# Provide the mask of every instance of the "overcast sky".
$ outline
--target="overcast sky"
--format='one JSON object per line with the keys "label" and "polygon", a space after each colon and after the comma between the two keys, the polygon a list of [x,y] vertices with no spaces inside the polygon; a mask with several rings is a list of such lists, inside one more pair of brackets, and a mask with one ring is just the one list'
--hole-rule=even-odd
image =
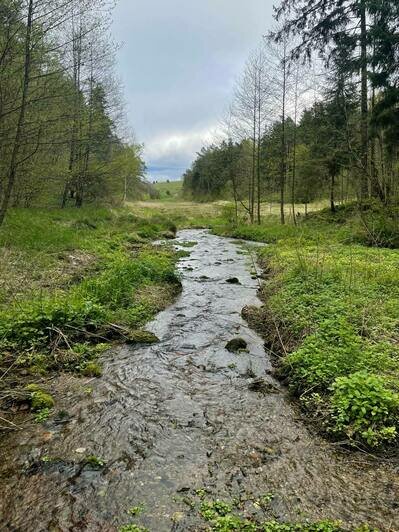
{"label": "overcast sky", "polygon": [[259,43],[263,34],[272,27],[273,0],[119,0],[114,16],[114,38],[123,45],[118,53],[117,74],[123,83],[129,123],[134,130],[137,140],[145,145],[144,158],[149,168],[148,175],[150,179],[178,179],[195,157],[196,152],[211,139],[218,126],[219,121],[230,101],[235,81],[240,74],[248,55]]}

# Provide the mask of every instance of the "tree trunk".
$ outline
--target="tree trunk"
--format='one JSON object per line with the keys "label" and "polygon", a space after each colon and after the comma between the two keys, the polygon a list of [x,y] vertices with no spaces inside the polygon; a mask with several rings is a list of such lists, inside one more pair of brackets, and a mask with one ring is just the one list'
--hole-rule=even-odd
{"label": "tree trunk", "polygon": [[20,153],[22,137],[25,120],[30,81],[31,61],[31,45],[33,21],[33,16],[34,0],[29,0],[25,39],[24,66],[23,86],[20,109],[18,117],[17,126],[11,156],[7,180],[7,184],[4,190],[4,194],[0,208],[0,226],[3,223],[9,204],[10,199],[15,182],[17,171],[19,153]]}
{"label": "tree trunk", "polygon": [[336,211],[335,198],[335,176],[332,172],[331,174],[330,189],[330,208],[332,213],[335,213]]}
{"label": "tree trunk", "polygon": [[299,68],[297,65],[295,84],[295,97],[294,120],[294,125],[293,148],[293,154],[292,175],[291,198],[292,209],[292,213],[294,225],[297,225],[296,215],[295,211],[296,179],[296,165],[297,131],[298,107],[298,94],[299,72]]}
{"label": "tree trunk", "polygon": [[261,172],[260,168],[261,158],[261,135],[262,117],[261,86],[261,77],[259,71],[258,88],[258,116],[257,149],[257,222],[260,226],[261,222]]}
{"label": "tree trunk", "polygon": [[280,212],[281,224],[285,224],[285,195],[286,173],[287,166],[286,155],[286,143],[285,120],[286,89],[287,79],[287,74],[286,51],[286,46],[284,43],[283,73],[283,83],[282,106],[282,118],[281,159],[281,168],[280,191]]}
{"label": "tree trunk", "polygon": [[367,25],[366,4],[365,0],[362,0],[360,7],[360,17],[361,35],[360,39],[361,55],[361,165],[360,188],[360,198],[362,202],[368,196],[368,75],[367,68],[368,64],[367,55]]}

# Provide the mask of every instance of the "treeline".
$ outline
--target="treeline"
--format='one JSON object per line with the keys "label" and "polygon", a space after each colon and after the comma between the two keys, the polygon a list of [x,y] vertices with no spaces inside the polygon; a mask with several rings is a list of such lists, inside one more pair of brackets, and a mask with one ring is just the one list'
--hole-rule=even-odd
{"label": "treeline", "polygon": [[203,149],[184,176],[184,195],[199,199],[234,198],[237,212],[244,210],[251,222],[261,222],[261,204],[267,200],[280,202],[281,220],[284,224],[288,207],[295,222],[296,204],[308,204],[316,199],[329,197],[332,212],[338,203],[356,200],[360,205],[375,197],[384,207],[396,202],[398,197],[399,149],[399,5],[396,0],[283,0],[275,10],[277,29],[269,34],[249,59],[236,89],[228,115],[224,120],[225,138],[219,143]]}
{"label": "treeline", "polygon": [[135,193],[138,187],[145,187],[141,180],[144,170],[140,146],[133,142],[124,141],[118,133],[121,127],[122,106],[112,68],[116,48],[109,34],[110,16],[113,2],[106,0],[0,0],[0,224],[10,206],[28,207],[38,205],[81,206],[85,203],[106,198],[120,201]]}

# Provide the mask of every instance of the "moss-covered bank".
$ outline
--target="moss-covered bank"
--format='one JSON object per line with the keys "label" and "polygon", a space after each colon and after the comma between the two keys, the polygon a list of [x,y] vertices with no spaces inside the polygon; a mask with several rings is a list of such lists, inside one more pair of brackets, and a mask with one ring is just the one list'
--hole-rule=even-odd
{"label": "moss-covered bank", "polygon": [[0,368],[3,408],[28,397],[19,389],[24,382],[42,382],[51,372],[70,371],[93,377],[101,375],[101,369],[95,359],[112,341],[129,341],[140,336],[142,341],[150,335],[136,332],[150,319],[172,301],[181,288],[175,272],[176,254],[170,246],[151,244],[152,240],[176,234],[176,225],[164,216],[137,217],[128,209],[87,208],[80,210],[13,210],[0,233],[2,280],[0,287]]}

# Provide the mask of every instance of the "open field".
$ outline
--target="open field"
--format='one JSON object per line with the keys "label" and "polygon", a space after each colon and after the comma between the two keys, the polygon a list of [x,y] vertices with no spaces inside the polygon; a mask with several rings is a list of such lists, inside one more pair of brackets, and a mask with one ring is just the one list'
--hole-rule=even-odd
{"label": "open field", "polygon": [[155,189],[159,192],[161,200],[175,201],[181,199],[183,181],[171,181],[169,182],[158,182],[154,184]]}
{"label": "open field", "polygon": [[[231,201],[199,202],[186,201],[179,199],[164,199],[155,200],[129,202],[125,205],[134,212],[144,216],[158,212],[164,215],[180,218],[180,225],[184,227],[184,217],[188,225],[192,225],[194,220],[198,220],[208,227],[210,220],[223,214],[223,210],[233,210],[234,206]],[[280,207],[278,203],[272,203],[266,202],[262,204],[261,212],[263,217],[268,217],[272,215],[278,216],[280,213]],[[328,206],[328,201],[324,200],[309,204],[307,208],[308,213],[316,212]],[[295,212],[304,217],[305,212],[305,205],[295,205]],[[285,210],[288,223],[292,218],[291,214],[292,210],[290,206],[286,206]],[[240,208],[240,215],[243,219],[246,218],[244,209]]]}

